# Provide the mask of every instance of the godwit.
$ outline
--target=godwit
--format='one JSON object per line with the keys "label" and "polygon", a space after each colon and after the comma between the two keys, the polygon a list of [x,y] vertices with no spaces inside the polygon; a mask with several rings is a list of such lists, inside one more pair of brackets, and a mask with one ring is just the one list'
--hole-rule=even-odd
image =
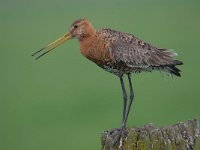
{"label": "godwit", "polygon": [[[36,59],[37,59],[49,52],[66,41],[70,39],[78,39],[80,46],[80,50],[81,54],[105,70],[118,76],[119,77],[123,94],[123,110],[122,125],[120,129],[121,134],[125,129],[127,120],[134,97],[134,95],[131,78],[131,73],[139,73],[143,71],[147,71],[158,70],[163,71],[176,76],[181,76],[180,72],[182,72],[175,66],[184,64],[178,60],[173,60],[173,57],[177,55],[173,50],[166,49],[153,46],[139,39],[133,35],[128,33],[125,33],[109,29],[104,29],[96,30],[92,25],[87,19],[79,19],[72,23],[68,33],[63,36],[52,43],[41,49],[33,54],[32,56],[36,56],[39,52],[43,52],[42,54],[37,56]],[[123,75],[127,75],[128,77],[130,89],[130,99],[127,107],[127,95],[123,79]]]}

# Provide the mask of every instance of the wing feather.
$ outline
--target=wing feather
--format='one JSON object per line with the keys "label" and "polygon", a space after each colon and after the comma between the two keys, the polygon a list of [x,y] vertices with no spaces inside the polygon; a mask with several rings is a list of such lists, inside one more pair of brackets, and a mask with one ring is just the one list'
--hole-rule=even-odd
{"label": "wing feather", "polygon": [[174,63],[172,57],[176,55],[174,51],[166,49],[160,49],[156,47],[144,42],[133,35],[108,29],[103,29],[106,30],[108,36],[111,40],[111,46],[109,49],[112,54],[113,58],[114,61],[118,62],[122,62],[126,63],[127,66],[139,68],[154,67],[169,65]]}

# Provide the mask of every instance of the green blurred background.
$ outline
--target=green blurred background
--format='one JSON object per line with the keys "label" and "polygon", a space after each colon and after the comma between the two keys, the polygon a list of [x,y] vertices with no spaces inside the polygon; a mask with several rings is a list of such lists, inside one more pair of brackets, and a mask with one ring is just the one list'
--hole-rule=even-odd
{"label": "green blurred background", "polygon": [[200,116],[199,82],[200,70],[199,72],[200,38],[200,1],[196,0],[186,1],[188,0],[167,0],[163,1],[157,0],[137,0],[133,1],[107,0],[100,1],[86,0],[82,1],[68,0],[1,0],[0,3],[0,150],[61,150],[65,149],[82,150],[95,150],[100,149],[100,136],[102,131],[116,127],[120,127],[122,108],[122,94],[119,80],[117,77],[106,72],[80,55],[78,41],[72,40],[66,43],[47,55],[36,61],[31,56],[31,54],[45,45],[53,41],[65,33],[73,21],[79,18],[88,18],[96,28],[101,28],[105,27],[131,33],[148,42],[163,48],[170,48],[176,50],[179,55],[176,59],[182,60],[185,64],[179,68],[183,70],[181,78],[171,78],[157,72],[151,73],[143,73],[133,76],[133,81],[136,97],[129,118],[128,127],[142,127],[144,124],[152,122],[158,126],[166,125]]}

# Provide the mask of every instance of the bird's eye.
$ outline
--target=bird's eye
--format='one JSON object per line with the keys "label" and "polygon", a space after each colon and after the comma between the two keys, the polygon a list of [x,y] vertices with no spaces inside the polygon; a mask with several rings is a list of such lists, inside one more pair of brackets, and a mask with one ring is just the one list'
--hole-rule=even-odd
{"label": "bird's eye", "polygon": [[78,25],[74,25],[74,28],[78,28]]}

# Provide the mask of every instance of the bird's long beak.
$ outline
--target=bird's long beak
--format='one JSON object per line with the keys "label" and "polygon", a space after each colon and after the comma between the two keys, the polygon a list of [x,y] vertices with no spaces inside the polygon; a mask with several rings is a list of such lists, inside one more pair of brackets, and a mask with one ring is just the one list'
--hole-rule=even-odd
{"label": "bird's long beak", "polygon": [[44,52],[42,53],[35,58],[36,59],[40,58],[41,57],[57,47],[62,44],[66,41],[72,38],[70,34],[71,33],[68,33],[63,36],[59,38],[55,41],[46,46],[32,54],[32,56],[37,56],[35,55],[41,52]]}

